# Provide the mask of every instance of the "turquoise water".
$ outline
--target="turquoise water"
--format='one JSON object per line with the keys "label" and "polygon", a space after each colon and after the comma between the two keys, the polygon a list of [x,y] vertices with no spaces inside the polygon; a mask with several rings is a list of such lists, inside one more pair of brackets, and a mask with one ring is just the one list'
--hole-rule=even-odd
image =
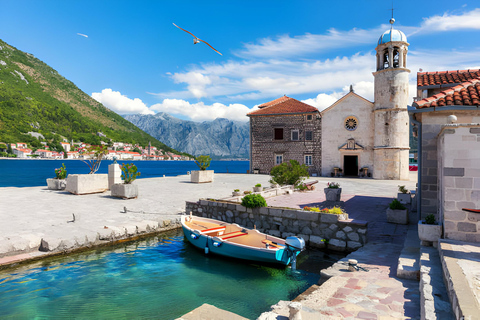
{"label": "turquoise water", "polygon": [[255,319],[280,300],[291,300],[319,280],[319,275],[301,271],[294,274],[289,268],[281,269],[212,256],[205,256],[202,251],[196,249],[184,239],[182,230],[178,230],[144,240],[117,245],[109,249],[92,251],[51,259],[21,267],[0,272],[0,319],[175,319],[205,303],[233,312],[250,319]]}

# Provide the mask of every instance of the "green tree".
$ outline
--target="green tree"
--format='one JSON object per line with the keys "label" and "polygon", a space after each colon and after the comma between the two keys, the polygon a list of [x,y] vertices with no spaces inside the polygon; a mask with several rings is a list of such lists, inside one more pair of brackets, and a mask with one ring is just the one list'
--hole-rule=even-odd
{"label": "green tree", "polygon": [[272,168],[270,173],[271,177],[270,183],[282,185],[293,185],[296,187],[298,187],[304,179],[309,177],[307,165],[301,165],[295,160],[290,160],[289,162],[285,162]]}

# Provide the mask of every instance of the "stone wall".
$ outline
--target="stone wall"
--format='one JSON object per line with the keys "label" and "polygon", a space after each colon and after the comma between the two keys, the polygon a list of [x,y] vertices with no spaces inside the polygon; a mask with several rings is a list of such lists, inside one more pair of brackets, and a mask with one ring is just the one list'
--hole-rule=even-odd
{"label": "stone wall", "polygon": [[[275,155],[283,155],[283,162],[287,162],[290,160],[296,160],[301,164],[305,164],[305,155],[312,155],[312,165],[308,167],[310,175],[315,174],[320,175],[321,169],[321,120],[317,119],[318,113],[308,113],[312,116],[312,120],[307,120],[307,114],[255,116],[250,116],[251,165],[251,171],[258,169],[260,174],[269,174],[271,169],[275,166]],[[274,128],[283,128],[283,140],[274,140]],[[292,141],[292,130],[299,130],[299,141]],[[305,139],[306,131],[313,131],[313,136],[311,141]]]}
{"label": "stone wall", "polygon": [[480,125],[453,124],[444,126],[438,138],[438,151],[439,167],[438,184],[440,188],[439,197],[439,220],[444,222],[444,238],[449,239],[472,242],[480,242],[480,214],[476,213],[463,211],[461,208],[480,209]]}
{"label": "stone wall", "polygon": [[243,227],[251,229],[255,228],[260,231],[276,237],[286,238],[289,236],[298,236],[303,238],[309,246],[322,248],[325,247],[326,240],[328,240],[328,249],[339,251],[354,251],[363,246],[366,242],[367,228],[367,221],[356,221],[348,219],[348,215],[345,215],[346,220],[340,220],[341,216],[333,214],[329,214],[292,209],[269,207],[248,209],[237,203],[205,200],[201,200],[197,202],[186,202],[186,214],[192,213],[194,215],[224,221],[231,223],[236,223]]}

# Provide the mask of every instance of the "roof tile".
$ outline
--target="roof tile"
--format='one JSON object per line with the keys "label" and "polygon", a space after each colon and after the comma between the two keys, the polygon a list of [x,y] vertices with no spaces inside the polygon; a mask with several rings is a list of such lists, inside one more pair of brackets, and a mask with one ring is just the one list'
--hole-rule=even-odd
{"label": "roof tile", "polygon": [[413,103],[413,106],[417,108],[421,108],[438,107],[450,105],[474,105],[478,106],[480,101],[479,97],[480,95],[480,77],[467,81],[456,86],[452,87],[437,94],[431,97],[426,98]]}
{"label": "roof tile", "polygon": [[260,105],[258,110],[248,113],[247,116],[268,115],[276,114],[303,113],[318,112],[318,109],[312,106],[292,98],[285,96],[274,100]]}
{"label": "roof tile", "polygon": [[454,84],[458,84],[480,77],[480,69],[474,69],[470,70],[456,70],[448,71],[426,72],[417,72],[417,87],[430,86],[437,85]]}

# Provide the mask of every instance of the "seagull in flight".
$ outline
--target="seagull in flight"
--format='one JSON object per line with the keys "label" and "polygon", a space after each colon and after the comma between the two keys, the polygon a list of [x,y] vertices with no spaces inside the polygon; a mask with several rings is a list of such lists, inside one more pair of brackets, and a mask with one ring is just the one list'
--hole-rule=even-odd
{"label": "seagull in flight", "polygon": [[182,30],[188,33],[194,37],[193,42],[194,40],[194,44],[196,44],[200,42],[202,42],[206,44],[210,47],[216,52],[221,55],[222,55],[221,53],[214,48],[208,43],[205,41],[200,39],[194,35],[190,32],[178,26],[174,23],[173,24],[173,25]]}

